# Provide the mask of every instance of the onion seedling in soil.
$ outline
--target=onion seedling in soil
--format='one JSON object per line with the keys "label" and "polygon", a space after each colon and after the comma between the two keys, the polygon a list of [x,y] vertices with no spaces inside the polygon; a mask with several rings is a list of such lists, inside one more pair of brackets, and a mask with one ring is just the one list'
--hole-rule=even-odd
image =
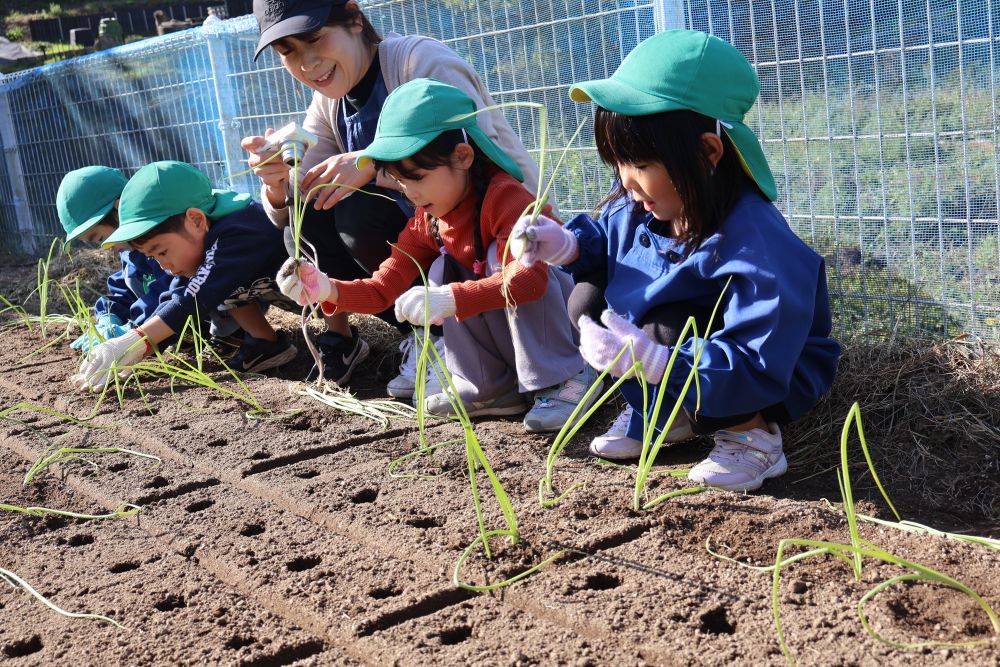
{"label": "onion seedling in soil", "polygon": [[141,507],[128,503],[120,503],[111,513],[97,515],[91,514],[85,514],[43,507],[22,507],[8,504],[0,503],[0,511],[10,511],[25,514],[29,516],[43,516],[49,514],[85,521],[118,518],[123,518],[135,515],[141,511]]}
{"label": "onion seedling in soil", "polygon": [[[863,559],[870,558],[882,563],[898,566],[912,572],[893,577],[878,584],[866,592],[857,602],[857,611],[861,624],[871,636],[881,642],[898,649],[951,648],[967,648],[996,642],[996,638],[958,642],[941,641],[899,642],[884,638],[872,625],[865,611],[865,605],[883,591],[899,583],[920,582],[942,585],[963,593],[981,608],[989,620],[994,634],[1000,637],[1000,617],[980,595],[963,583],[938,571],[895,555],[860,537],[856,520],[869,518],[856,514],[850,480],[847,451],[852,424],[856,426],[859,441],[870,472],[882,496],[898,520],[899,514],[889,499],[874,468],[864,435],[859,404],[854,403],[845,421],[841,436],[841,468],[837,471],[844,509],[848,522],[850,543],[843,543],[795,538],[781,539],[778,544],[774,565],[763,567],[753,566],[713,551],[711,547],[711,535],[706,541],[706,550],[717,558],[759,571],[772,573],[772,613],[780,646],[788,664],[794,664],[794,658],[785,636],[780,614],[780,580],[782,567],[816,556],[833,556],[850,567],[856,581],[861,582]],[[966,536],[960,536],[968,541],[993,549],[1000,547],[1000,541]],[[917,524],[874,520],[879,524],[912,532]],[[950,537],[953,535],[929,529],[918,531],[931,535]],[[789,548],[803,548],[807,550],[786,558],[785,551]]]}
{"label": "onion seedling in soil", "polygon": [[111,623],[124,630],[127,628],[110,617],[96,614],[68,612],[57,606],[42,595],[34,588],[23,579],[13,572],[0,567],[0,580],[6,581],[14,587],[20,587],[38,600],[57,613],[65,617],[92,620],[97,620]]}
{"label": "onion seedling in soil", "polygon": [[[701,356],[707,344],[707,338],[730,282],[730,278],[720,293],[706,326],[705,338],[700,337],[695,319],[691,316],[685,324],[677,340],[683,342],[691,331],[694,342],[694,353],[691,368],[666,422],[657,436],[655,426],[658,421],[666,391],[659,391],[651,415],[649,409],[648,386],[641,362],[637,361],[631,344],[626,344],[614,359],[613,366],[627,352],[631,355],[632,367],[610,387],[581,418],[577,418],[587,400],[601,385],[607,374],[606,370],[600,374],[562,428],[550,448],[546,461],[546,473],[539,483],[539,504],[544,507],[553,507],[581,485],[573,484],[567,490],[560,493],[552,486],[556,460],[570,440],[602,404],[612,396],[619,386],[634,374],[643,390],[643,414],[644,422],[642,444],[634,487],[633,506],[634,510],[649,509],[670,498],[704,491],[706,487],[691,487],[674,490],[643,503],[652,467],[670,429],[683,407],[683,402],[693,382],[696,392],[696,411],[700,401],[700,386],[697,371]],[[663,376],[664,381],[669,378],[681,347],[679,342],[673,349]]]}

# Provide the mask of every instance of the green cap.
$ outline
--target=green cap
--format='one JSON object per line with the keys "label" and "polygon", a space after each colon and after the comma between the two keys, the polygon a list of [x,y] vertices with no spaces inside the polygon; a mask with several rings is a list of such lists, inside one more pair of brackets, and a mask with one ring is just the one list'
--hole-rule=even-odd
{"label": "green cap", "polygon": [[161,161],[146,165],[138,170],[124,187],[119,206],[119,228],[104,242],[103,247],[135,239],[147,233],[170,217],[192,208],[201,209],[209,219],[215,220],[246,207],[252,201],[250,195],[221,190],[214,190],[207,176],[199,170],[186,163],[175,161]]}
{"label": "green cap", "polygon": [[720,121],[739,154],[744,169],[756,182],[764,194],[772,200],[777,199],[777,188],[772,174],[757,138],[742,121],[759,95],[760,82],[751,65],[737,49],[725,41],[700,31],[684,30],[671,30],[652,36],[641,43],[623,60],[611,78],[584,82],[573,85],[569,92],[571,99],[578,102],[591,101],[608,110],[631,116],[647,115],[676,110],[691,110]]}
{"label": "green cap", "polygon": [[391,162],[399,161],[416,154],[445,130],[463,129],[475,144],[499,167],[520,181],[525,180],[520,167],[485,134],[478,125],[475,102],[465,93],[454,87],[429,78],[418,78],[407,82],[392,91],[385,100],[378,122],[373,142],[357,157],[356,164],[359,169],[366,168],[374,159]]}
{"label": "green cap", "polygon": [[67,233],[67,243],[78,237],[100,222],[109,212],[121,195],[127,180],[119,170],[104,166],[88,166],[68,173],[64,176],[57,191],[56,202],[57,213],[61,224]]}

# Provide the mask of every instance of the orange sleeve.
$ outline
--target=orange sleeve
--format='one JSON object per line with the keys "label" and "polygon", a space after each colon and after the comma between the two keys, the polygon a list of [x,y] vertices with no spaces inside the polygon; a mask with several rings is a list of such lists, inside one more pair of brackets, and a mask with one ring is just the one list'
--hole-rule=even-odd
{"label": "orange sleeve", "polygon": [[[485,250],[494,239],[497,243],[497,252],[504,264],[504,270],[481,280],[472,280],[453,284],[452,288],[456,303],[456,317],[460,320],[482,312],[503,308],[510,304],[528,303],[542,297],[547,289],[549,266],[542,261],[529,268],[522,265],[512,256],[504,257],[508,238],[515,223],[534,199],[534,195],[526,190],[520,182],[501,171],[490,183],[480,210],[480,226]],[[506,298],[502,290],[504,274],[509,276]],[[545,215],[552,217],[551,207],[546,205],[543,211]]]}
{"label": "orange sleeve", "polygon": [[422,216],[411,218],[392,247],[390,255],[370,278],[350,281],[333,281],[339,293],[338,303],[322,303],[323,312],[328,315],[344,312],[371,314],[382,312],[394,303],[401,294],[413,284],[419,274],[414,258],[425,271],[439,254],[435,242],[426,229]]}

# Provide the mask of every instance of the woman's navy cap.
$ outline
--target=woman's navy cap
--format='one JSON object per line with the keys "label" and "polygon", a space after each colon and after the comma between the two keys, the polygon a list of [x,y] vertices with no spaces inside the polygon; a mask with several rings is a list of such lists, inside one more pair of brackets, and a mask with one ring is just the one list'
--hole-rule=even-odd
{"label": "woman's navy cap", "polygon": [[285,37],[314,32],[323,27],[333,7],[346,4],[347,0],[254,0],[253,6],[254,15],[258,23],[260,34],[254,56],[255,61],[261,52],[274,42]]}

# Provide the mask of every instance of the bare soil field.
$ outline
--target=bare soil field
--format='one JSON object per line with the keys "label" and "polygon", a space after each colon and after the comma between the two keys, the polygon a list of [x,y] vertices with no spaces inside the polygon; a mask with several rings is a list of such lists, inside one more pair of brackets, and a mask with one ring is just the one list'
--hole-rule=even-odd
{"label": "bare soil field", "polygon": [[[310,363],[302,357],[273,377],[248,377],[248,387],[276,416],[252,420],[243,404],[205,389],[146,385],[148,404],[132,391],[121,406],[110,396],[87,427],[25,409],[0,422],[0,502],[101,514],[127,501],[143,508],[132,518],[94,521],[0,513],[0,567],[15,572],[64,610],[108,615],[126,627],[59,616],[19,589],[0,584],[0,658],[5,664],[148,665],[202,664],[279,665],[663,665],[784,664],[771,609],[772,576],[715,558],[705,547],[752,565],[772,565],[779,540],[790,537],[849,542],[847,519],[824,499],[840,503],[834,470],[808,476],[791,473],[751,495],[711,492],[676,497],[648,511],[632,510],[634,467],[601,465],[587,454],[586,443],[615,417],[615,406],[605,406],[569,445],[557,468],[558,485],[584,484],[554,508],[541,508],[536,497],[551,437],[526,435],[518,420],[488,419],[476,423],[476,434],[518,512],[521,543],[494,540],[492,560],[477,550],[460,571],[462,581],[479,584],[503,580],[561,550],[566,554],[538,573],[497,591],[477,594],[453,586],[452,573],[461,553],[478,535],[462,445],[437,450],[442,473],[426,480],[390,477],[388,463],[418,447],[416,424],[397,418],[384,430],[370,420],[336,411],[289,390]],[[998,665],[1000,658],[991,621],[972,600],[946,587],[903,583],[885,590],[866,605],[873,627],[892,642],[995,640],[981,647],[904,650],[875,640],[858,621],[857,602],[872,586],[906,571],[868,559],[859,583],[844,562],[826,555],[786,566],[778,592],[785,637],[798,665]],[[0,347],[0,409],[26,402],[78,416],[89,415],[96,398],[73,391],[67,381],[79,358],[64,342],[25,359],[47,341],[38,330],[5,329]],[[955,577],[993,605],[1000,604],[1000,563],[997,550],[863,523],[861,537],[895,554]],[[93,455],[98,470],[80,460],[51,469],[25,487],[21,480],[31,464],[53,440],[64,446],[120,446],[155,455],[163,464],[121,454]],[[685,486],[686,480],[665,473],[700,461],[712,443],[703,439],[666,449],[653,471],[650,496]],[[355,388],[365,397],[382,396],[391,359],[376,356],[361,369]],[[902,498],[907,518],[953,530],[911,498]],[[428,429],[433,443],[461,436],[459,424],[434,422]],[[500,509],[480,476],[488,527],[501,527]],[[881,506],[865,498],[858,509],[890,519]]]}

